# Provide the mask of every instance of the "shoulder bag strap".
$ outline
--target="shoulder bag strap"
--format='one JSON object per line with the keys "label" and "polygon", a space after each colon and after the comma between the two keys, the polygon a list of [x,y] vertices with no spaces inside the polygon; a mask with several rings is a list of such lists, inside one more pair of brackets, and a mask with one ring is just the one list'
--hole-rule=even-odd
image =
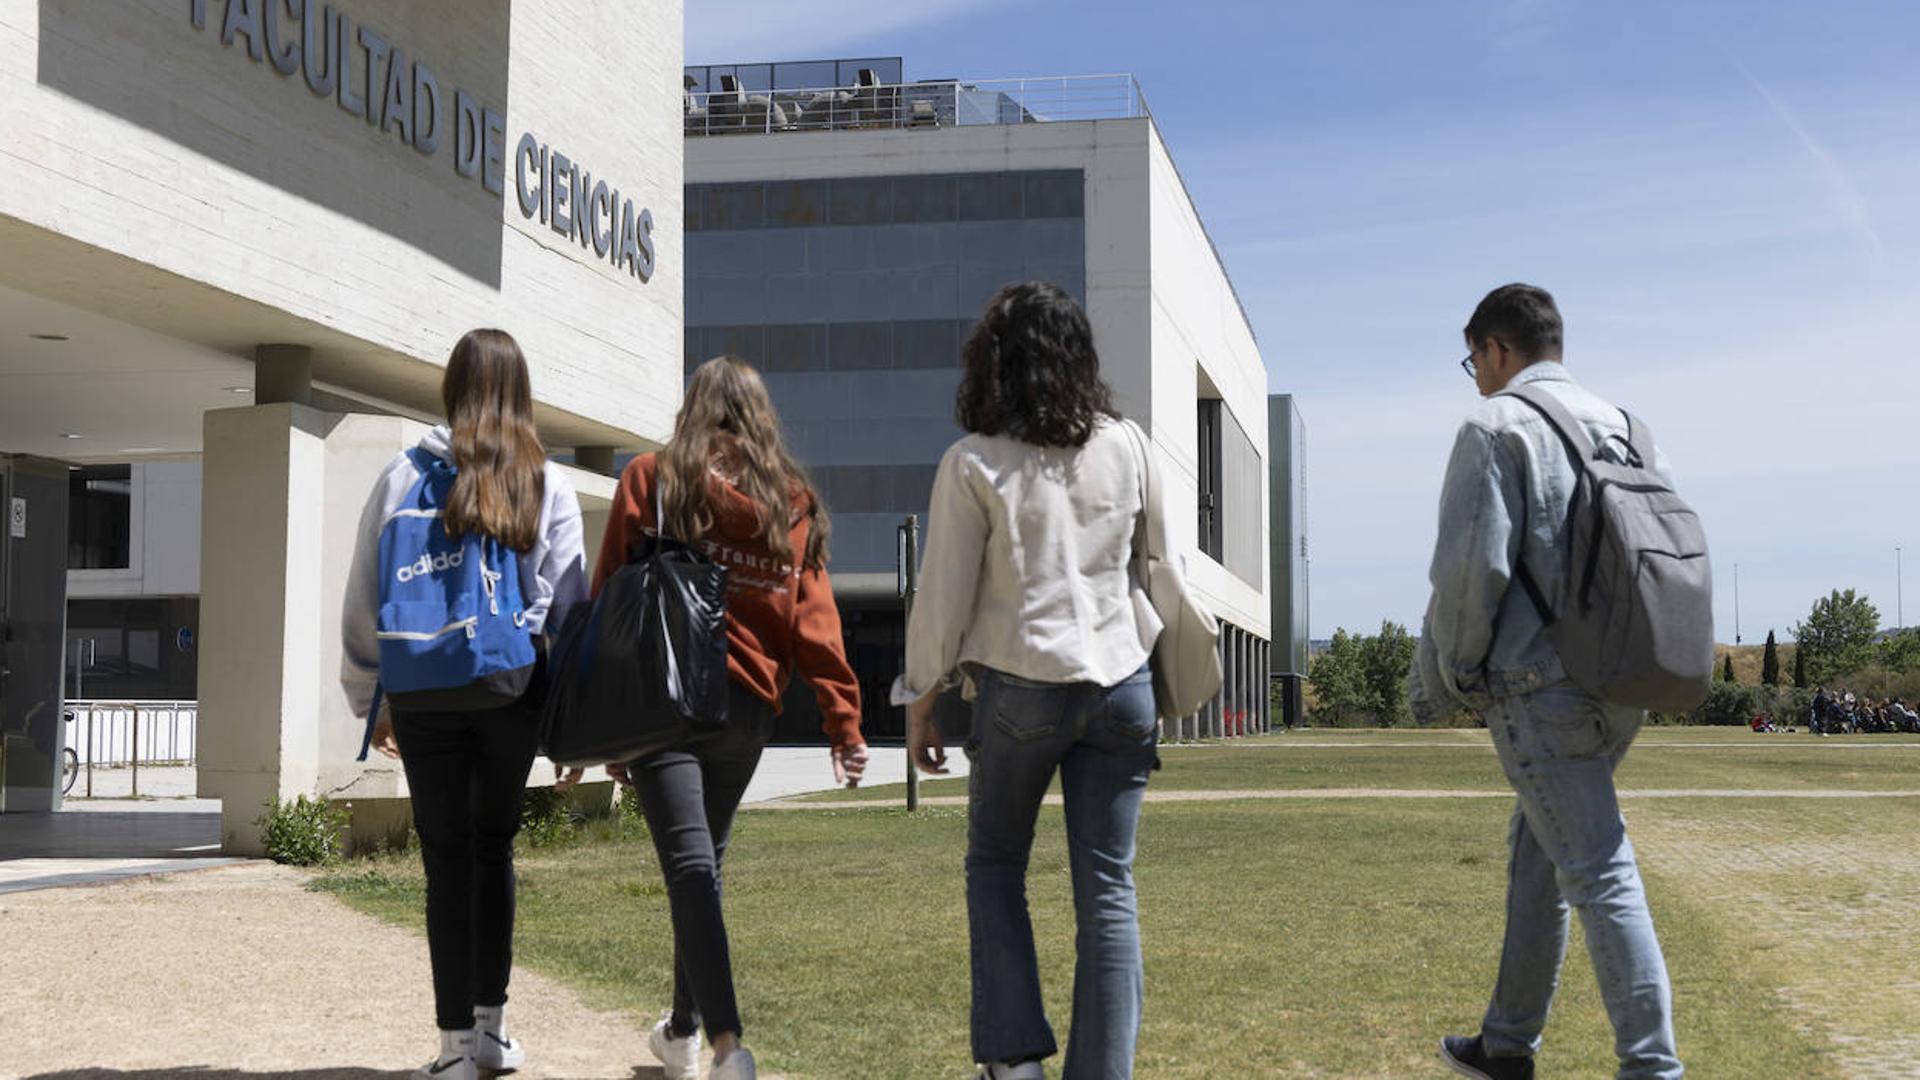
{"label": "shoulder bag strap", "polygon": [[[1165,553],[1154,550],[1153,536],[1158,515],[1152,499],[1153,490],[1151,481],[1152,467],[1151,450],[1146,444],[1144,435],[1134,422],[1123,418],[1121,423],[1138,453],[1139,485],[1141,496],[1141,510],[1137,516],[1136,557],[1143,561],[1163,557]],[[1143,572],[1141,578],[1144,583],[1146,577]]]}

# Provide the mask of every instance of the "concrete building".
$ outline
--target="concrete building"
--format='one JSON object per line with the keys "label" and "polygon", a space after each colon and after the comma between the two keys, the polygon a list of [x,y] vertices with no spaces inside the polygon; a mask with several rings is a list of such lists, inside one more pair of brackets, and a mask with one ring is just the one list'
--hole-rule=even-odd
{"label": "concrete building", "polygon": [[[368,800],[405,794],[392,764],[352,762],[361,735],[338,687],[340,594],[360,509],[377,470],[437,415],[440,368],[455,339],[477,325],[509,329],[530,355],[542,434],[550,447],[606,472],[616,454],[663,439],[679,401],[683,281],[681,111],[670,89],[682,61],[680,0],[627,7],[572,0],[514,7],[507,0],[317,1],[146,0],[103,3],[18,0],[0,9],[0,480],[10,523],[1,550],[0,809],[55,808],[63,696],[197,698],[200,795],[224,799],[225,829],[235,850],[255,850],[252,822],[266,799],[311,793]],[[614,482],[598,472],[575,470],[595,535]]]}
{"label": "concrete building", "polygon": [[[1228,683],[1221,699],[1168,734],[1187,737],[1261,729],[1266,725],[1275,578],[1293,564],[1269,564],[1267,368],[1233,288],[1134,80],[1127,76],[991,82],[905,79],[899,57],[810,63],[705,66],[686,69],[686,365],[731,352],[763,368],[798,453],[810,464],[834,514],[833,571],[873,733],[899,733],[902,718],[884,704],[903,649],[903,621],[896,591],[897,531],[908,514],[924,518],[936,462],[960,433],[952,420],[961,340],[989,297],[1007,282],[1047,278],[1086,304],[1107,376],[1125,413],[1148,430],[1168,487],[1172,524],[1193,586],[1221,618]],[[805,738],[814,721],[808,700],[790,698],[784,736]]]}
{"label": "concrete building", "polygon": [[1273,692],[1279,696],[1284,724],[1291,727],[1304,721],[1304,692],[1310,660],[1310,588],[1304,423],[1293,395],[1274,395],[1268,398],[1269,445],[1275,458],[1270,471],[1271,541],[1270,563],[1275,569],[1275,583],[1271,594],[1273,638],[1272,664]]}

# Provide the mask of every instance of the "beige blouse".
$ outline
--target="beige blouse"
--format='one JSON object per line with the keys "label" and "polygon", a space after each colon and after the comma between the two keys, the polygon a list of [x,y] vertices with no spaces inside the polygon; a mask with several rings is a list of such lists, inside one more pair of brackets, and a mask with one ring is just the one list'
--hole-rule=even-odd
{"label": "beige blouse", "polygon": [[1147,441],[1130,422],[1103,421],[1083,448],[1042,447],[998,436],[969,435],[948,449],[936,473],[918,591],[908,628],[907,665],[891,694],[894,704],[907,704],[950,681],[965,664],[979,664],[1035,682],[1115,685],[1145,665],[1161,626],[1132,570],[1142,509],[1141,448]]}

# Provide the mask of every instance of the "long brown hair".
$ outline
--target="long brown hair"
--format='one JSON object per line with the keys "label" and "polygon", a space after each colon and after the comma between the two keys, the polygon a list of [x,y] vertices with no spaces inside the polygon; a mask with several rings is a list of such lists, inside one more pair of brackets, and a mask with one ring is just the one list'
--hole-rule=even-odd
{"label": "long brown hair", "polygon": [[721,356],[703,363],[692,375],[668,445],[657,455],[666,530],[678,538],[694,540],[711,532],[716,519],[706,497],[712,468],[726,457],[728,439],[738,452],[738,488],[754,505],[759,533],[768,548],[783,561],[792,562],[795,556],[790,539],[795,498],[804,499],[809,526],[802,566],[815,569],[825,568],[830,522],[805,473],[786,446],[777,414],[759,372],[735,356]]}
{"label": "long brown hair", "polygon": [[488,536],[523,554],[537,543],[544,492],[546,454],[533,421],[529,371],[523,353],[511,335],[496,329],[477,329],[465,334],[452,351],[442,384],[443,407],[451,429],[454,461],[458,472],[444,512],[443,524],[450,536],[461,537],[470,532]]}

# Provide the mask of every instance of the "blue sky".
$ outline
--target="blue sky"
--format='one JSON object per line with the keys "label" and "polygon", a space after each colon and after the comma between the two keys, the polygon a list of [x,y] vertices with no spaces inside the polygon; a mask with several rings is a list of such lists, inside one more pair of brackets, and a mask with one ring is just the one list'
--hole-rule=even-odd
{"label": "blue sky", "polygon": [[1390,619],[1418,625],[1443,460],[1474,392],[1459,368],[1460,326],[1487,288],[1527,279],[1555,292],[1568,323],[1568,361],[1578,377],[1649,421],[1708,528],[1717,560],[1720,637],[1734,638],[1733,564],[1740,564],[1741,629],[1749,643],[1788,629],[1831,587],[1862,589],[1894,625],[1896,545],[1915,569],[1908,623],[1920,623],[1920,4],[1898,2],[1468,0],[1325,3],[1188,0],[1182,4],[932,0],[880,10],[860,0],[713,0],[688,7],[689,62],[902,54],[910,77],[1135,73],[1254,322],[1275,390],[1297,393],[1307,422],[1315,636]]}

